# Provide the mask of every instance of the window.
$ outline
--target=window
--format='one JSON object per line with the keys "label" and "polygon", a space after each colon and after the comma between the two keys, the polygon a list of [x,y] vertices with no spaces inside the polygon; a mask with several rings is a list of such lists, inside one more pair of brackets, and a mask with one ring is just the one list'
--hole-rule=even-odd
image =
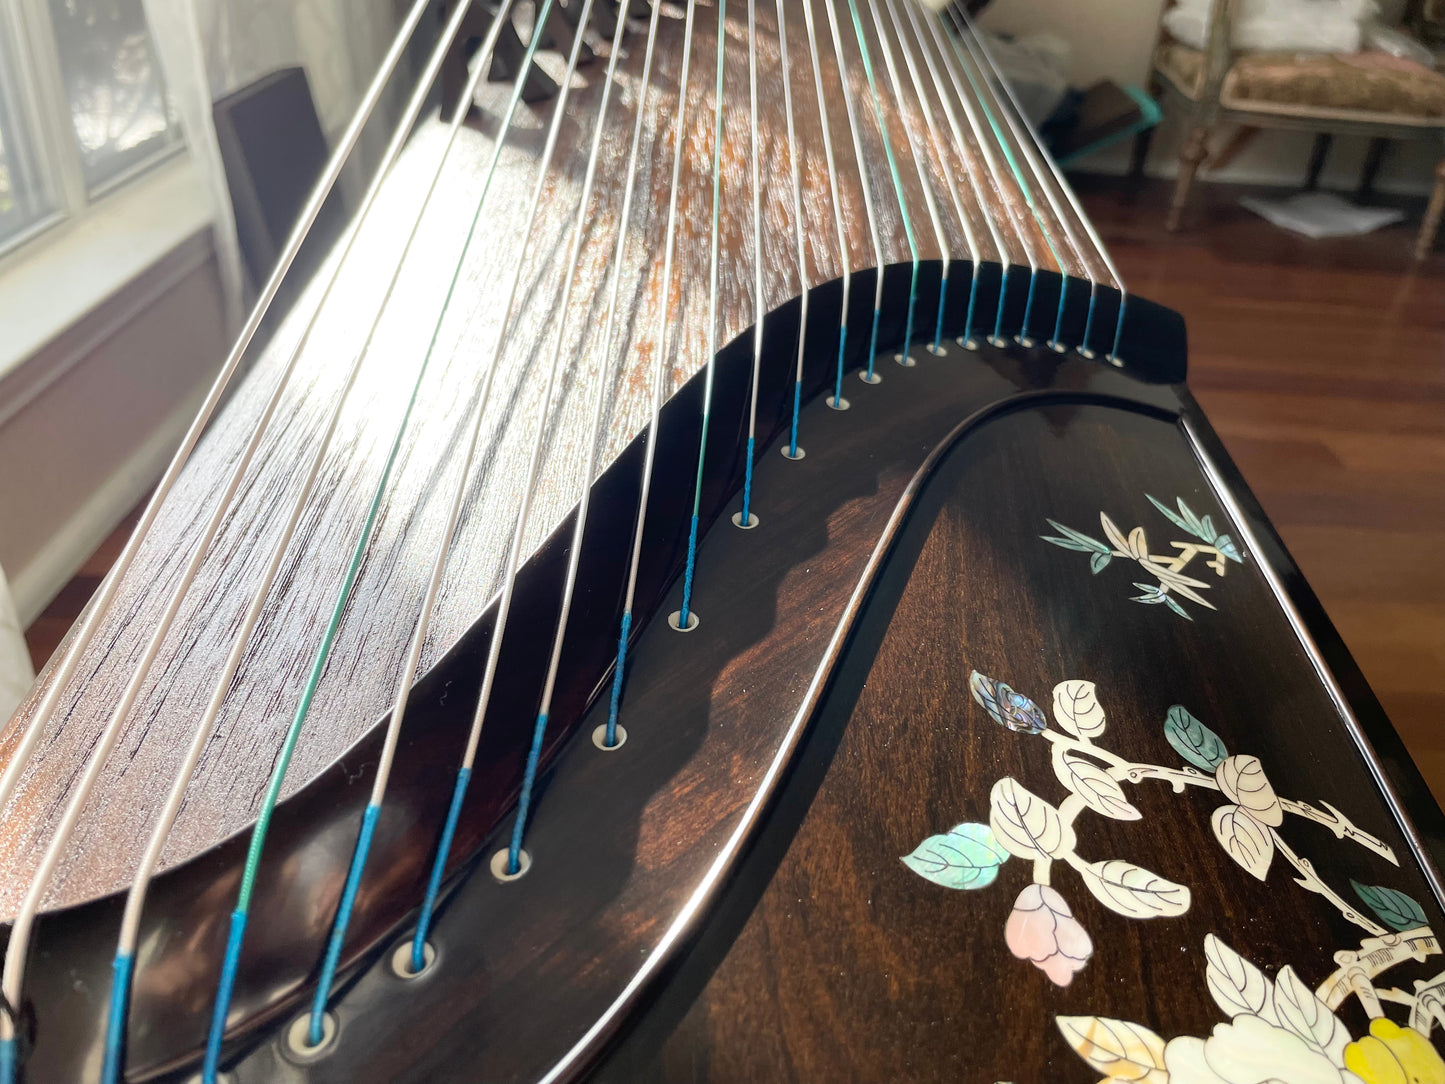
{"label": "window", "polygon": [[141,0],[0,0],[0,253],[59,218],[78,212],[90,201],[163,158],[179,146],[179,135],[151,36],[145,22]]}

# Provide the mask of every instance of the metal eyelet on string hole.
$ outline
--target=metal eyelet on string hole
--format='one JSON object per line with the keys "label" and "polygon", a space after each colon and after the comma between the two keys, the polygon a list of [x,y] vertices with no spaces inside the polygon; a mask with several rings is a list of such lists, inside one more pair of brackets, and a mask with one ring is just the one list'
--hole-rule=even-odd
{"label": "metal eyelet on string hole", "polygon": [[437,958],[436,950],[430,941],[423,943],[423,962],[421,968],[413,970],[413,942],[410,936],[393,950],[390,962],[393,973],[399,978],[409,981],[418,979],[430,973],[434,966]]}
{"label": "metal eyelet on string hole", "polygon": [[1054,352],[1061,355],[1066,353],[1068,348],[1065,344],[1057,341],[1051,341],[1046,344]]}
{"label": "metal eyelet on string hole", "polygon": [[743,520],[741,511],[733,514],[731,518],[732,523],[740,529],[747,530],[755,529],[760,523],[760,519],[755,513],[749,512],[747,522]]}
{"label": "metal eyelet on string hole", "polygon": [[806,455],[805,451],[800,445],[795,449],[791,448],[788,444],[783,444],[780,449],[782,455],[786,458],[793,461],[802,460]]}
{"label": "metal eyelet on string hole", "polygon": [[1024,334],[1020,334],[1015,337],[1014,341],[1023,348],[1028,349],[1032,348],[1036,345],[1036,341],[1031,337]]}
{"label": "metal eyelet on string hole", "polygon": [[964,349],[971,351],[978,351],[978,341],[970,336],[959,336],[954,340],[958,345]]}
{"label": "metal eyelet on string hole", "polygon": [[1093,360],[1097,355],[1092,349],[1082,345],[1077,348],[1077,353],[1082,357],[1089,360]]}
{"label": "metal eyelet on string hole", "polygon": [[1109,354],[1105,356],[1105,360],[1111,365],[1117,368],[1122,368],[1124,364],[1123,359],[1114,354]]}
{"label": "metal eyelet on string hole", "polygon": [[858,375],[860,380],[867,384],[874,385],[881,383],[882,377],[876,373],[870,374],[865,370],[861,370]]}
{"label": "metal eyelet on string hole", "polygon": [[319,1061],[328,1055],[336,1044],[340,1025],[332,1012],[324,1013],[321,1040],[315,1044],[310,1043],[311,1016],[308,1011],[295,1018],[286,1029],[282,1051],[289,1060],[302,1066]]}
{"label": "metal eyelet on string hole", "polygon": [[510,853],[508,848],[503,848],[495,853],[490,860],[489,867],[494,878],[500,882],[507,883],[518,880],[527,873],[531,865],[531,859],[529,854],[525,849],[519,850],[518,867],[515,872],[509,872]]}
{"label": "metal eyelet on string hole", "polygon": [[895,353],[893,357],[894,362],[902,367],[915,367],[918,363],[907,351]]}
{"label": "metal eyelet on string hole", "polygon": [[985,339],[989,344],[997,348],[1005,348],[1010,345],[1009,340],[1001,336],[991,334]]}
{"label": "metal eyelet on string hole", "polygon": [[688,615],[688,621],[685,627],[681,624],[681,610],[671,612],[668,618],[669,626],[675,631],[687,633],[695,630],[700,623],[696,611],[690,611]]}
{"label": "metal eyelet on string hole", "polygon": [[[238,1084],[237,1079],[233,1073],[224,1070],[218,1072],[215,1078],[216,1084]],[[183,1084],[203,1084],[203,1076],[199,1073],[185,1079]]]}
{"label": "metal eyelet on string hole", "polygon": [[938,357],[948,357],[948,349],[940,343],[936,344],[930,343],[925,346],[926,350],[931,354]]}
{"label": "metal eyelet on string hole", "polygon": [[839,412],[848,410],[851,406],[850,402],[845,398],[830,395],[826,397],[825,402],[828,407]]}
{"label": "metal eyelet on string hole", "polygon": [[612,745],[607,745],[607,724],[602,724],[595,728],[592,734],[593,744],[600,750],[607,752],[614,752],[621,748],[627,740],[627,731],[620,725],[615,726],[614,741]]}

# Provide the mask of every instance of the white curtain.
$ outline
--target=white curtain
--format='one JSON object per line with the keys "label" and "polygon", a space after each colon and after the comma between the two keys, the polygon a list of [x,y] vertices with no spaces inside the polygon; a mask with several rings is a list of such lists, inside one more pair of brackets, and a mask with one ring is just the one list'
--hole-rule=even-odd
{"label": "white curtain", "polygon": [[191,157],[209,191],[215,207],[215,239],[231,329],[236,331],[244,314],[245,276],[228,189],[212,119],[212,101],[282,67],[300,65],[305,69],[321,125],[333,144],[355,111],[400,23],[394,0],[143,0],[145,12]]}
{"label": "white curtain", "polygon": [[29,688],[34,676],[26,643],[9,591],[4,571],[0,568],[0,727],[8,719]]}

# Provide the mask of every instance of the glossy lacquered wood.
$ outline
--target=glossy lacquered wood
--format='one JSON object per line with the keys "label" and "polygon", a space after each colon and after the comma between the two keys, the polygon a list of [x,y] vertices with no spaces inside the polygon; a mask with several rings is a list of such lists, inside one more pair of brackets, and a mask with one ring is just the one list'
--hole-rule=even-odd
{"label": "glossy lacquered wood", "polygon": [[[600,1079],[644,1081],[1095,1080],[1100,1074],[1074,1054],[1055,1018],[1098,1016],[1141,1024],[1164,1037],[1209,1035],[1224,1018],[1205,984],[1205,936],[1212,934],[1270,973],[1287,962],[1312,990],[1335,972],[1337,951],[1358,947],[1363,932],[1276,862],[1264,880],[1250,875],[1220,849],[1209,821],[1220,796],[1148,780],[1126,788],[1140,819],[1078,818],[1079,849],[1092,859],[1125,858],[1190,889],[1185,914],[1136,920],[1103,907],[1071,872],[1051,880],[1093,941],[1093,955],[1063,988],[1011,952],[1003,931],[1016,895],[1031,882],[1031,865],[1011,859],[991,886],[963,892],[927,883],[900,862],[919,842],[960,822],[988,822],[990,789],[1006,775],[1054,803],[1062,793],[1044,739],[1003,729],[969,694],[969,673],[982,670],[1047,706],[1052,687],[1073,677],[1094,681],[1109,722],[1100,743],[1132,760],[1164,766],[1183,763],[1165,739],[1164,721],[1173,704],[1186,705],[1236,752],[1256,755],[1278,793],[1330,803],[1393,848],[1399,867],[1318,825],[1291,819],[1278,831],[1320,874],[1354,899],[1348,882],[1391,883],[1424,903],[1427,921],[1438,926],[1440,911],[1397,815],[1375,786],[1376,754],[1355,718],[1367,718],[1387,759],[1439,850],[1439,816],[1365,690],[1357,711],[1342,716],[1315,669],[1322,645],[1347,681],[1355,676],[1326,625],[1302,643],[1263,571],[1294,575],[1271,532],[1209,591],[1213,612],[1192,605],[1190,622],[1159,606],[1137,606],[1115,568],[1091,576],[1085,557],[1045,543],[1049,518],[1089,530],[1101,511],[1173,538],[1144,495],[1181,497],[1219,523],[1230,516],[1199,464],[1200,446],[1180,424],[1117,409],[1088,406],[1026,409],[995,420],[959,445],[931,482],[858,629],[799,776],[795,807],[807,807],[791,840],[781,820],[756,859],[768,872],[738,884],[730,913],[657,1005],[652,1039],[678,1024],[660,1050],[638,1038]],[[1432,955],[1389,972],[1389,983],[1406,989],[1441,972],[1438,943]],[[1350,1000],[1338,1010],[1352,1035],[1365,1034],[1369,1019]]]}
{"label": "glossy lacquered wood", "polygon": [[[934,159],[918,153],[920,109],[899,84],[890,50],[915,47],[869,2],[830,75],[859,104],[861,149],[838,193],[855,234],[863,190],[871,191],[879,241],[795,268],[787,176],[769,167],[760,242],[750,240],[745,56],[754,50],[767,71],[770,24],[752,36],[730,9],[720,73],[708,9],[697,6],[691,75],[679,94],[636,100],[646,137],[639,222],[608,221],[623,178],[614,170],[600,184],[572,311],[554,312],[575,192],[599,84],[593,67],[569,100],[563,154],[543,185],[545,214],[521,243],[509,233],[532,182],[544,109],[509,144],[456,309],[442,316],[443,358],[422,378],[422,397],[327,676],[261,866],[250,941],[240,957],[225,1060],[241,1079],[573,1079],[591,1068],[660,994],[728,890],[763,875],[747,861],[777,805],[828,689],[859,670],[839,665],[867,601],[912,566],[895,552],[937,467],[1019,412],[1042,411],[1061,454],[1078,466],[1093,445],[1125,476],[1133,456],[1162,468],[1174,446],[1109,425],[1066,448],[1070,417],[1106,407],[1163,427],[1186,410],[1179,317],[1102,283],[1106,261],[1078,243],[1076,215],[986,79],[957,87],[991,122]],[[133,1080],[189,1071],[203,1040],[251,817],[341,568],[405,390],[405,370],[367,371],[299,548],[196,781],[144,916],[124,1054]],[[123,883],[190,714],[139,710],[49,897],[25,994],[37,1033],[25,1063],[30,1079],[76,1079],[98,1059],[118,894],[94,895]],[[385,245],[399,242],[408,197],[423,189],[440,132],[429,123],[415,134],[336,304],[322,312],[313,359],[216,551],[152,680],[156,697],[204,697],[206,669],[254,577],[326,398],[385,281]],[[436,519],[456,483],[470,488],[425,663],[329,1000],[341,1033],[322,1057],[287,1052],[285,1021],[311,993],[383,736],[366,696],[384,704],[438,537]],[[413,982],[394,974],[389,955],[420,898],[493,627],[494,590],[535,433],[544,436],[542,478],[470,798],[451,854],[449,896],[434,930],[435,967]],[[226,461],[320,287],[313,283],[165,508],[166,519],[94,650],[109,649],[80,696],[99,700],[125,675],[127,637],[141,635],[198,526],[191,501]],[[528,842],[533,867],[521,881],[499,884],[468,860],[495,849],[508,831],[555,618],[573,500],[589,484],[598,508],[582,538],[578,590]],[[668,400],[656,429],[661,454],[644,523],[623,751],[600,752],[588,738],[604,717],[655,364]],[[407,353],[446,283],[448,231],[482,180],[449,175],[372,353],[380,360]],[[83,704],[44,749],[19,798],[32,817],[9,845],[15,892],[93,735]],[[760,161],[806,155],[807,206],[824,225],[815,127],[787,145],[775,83],[759,103]],[[993,170],[973,209],[925,232],[955,171],[972,177],[991,138],[1012,169],[1033,161],[1034,187]],[[814,282],[801,375],[803,465],[780,458],[772,441],[789,422],[802,285]],[[677,284],[659,276],[672,121],[682,115]],[[889,353],[908,327],[919,337],[942,312],[938,343],[992,326],[996,343],[975,356],[957,344],[898,368]],[[486,369],[501,373],[475,478],[450,478]],[[626,240],[622,332],[606,352],[599,341],[610,230]],[[998,491],[974,487],[992,505],[1032,482],[1027,438],[984,455]],[[703,545],[692,586],[702,628],[681,634],[662,617],[677,604],[690,511]],[[737,531],[725,515],[743,478],[751,402],[757,401],[756,530]],[[602,478],[576,478],[589,403],[612,387]],[[683,52],[681,13],[668,7],[654,73],[664,89]],[[542,403],[539,367],[571,326],[562,402]],[[1014,236],[986,252],[968,227],[971,217],[1014,221]],[[722,79],[725,128],[714,208],[712,109],[713,78]],[[844,416],[823,403],[838,364],[859,405]],[[622,108],[602,134],[614,166],[632,119]],[[518,310],[502,312],[513,258],[523,258]],[[496,133],[496,87],[468,130]],[[853,145],[842,111],[832,110],[834,149]],[[1268,652],[1288,652],[1276,629],[1255,621]],[[957,49],[945,63],[977,74],[981,58]],[[882,366],[882,387],[855,382],[860,364]],[[1404,856],[1418,841],[1403,820],[1393,847]],[[632,38],[622,85],[637,78],[639,53]],[[748,325],[764,316],[754,374]],[[1018,607],[1021,623],[1046,623],[1039,604]],[[806,249],[828,233],[808,223]],[[718,251],[705,242],[716,211]],[[840,311],[847,267],[854,292]]]}
{"label": "glossy lacquered wood", "polygon": [[[1162,227],[1168,187],[1154,181],[1139,187],[1097,177],[1077,177],[1080,196],[1127,281],[1189,317],[1191,388],[1408,745],[1437,800],[1445,795],[1445,753],[1437,723],[1445,712],[1445,370],[1445,256],[1415,266],[1408,252],[1414,220],[1362,237],[1315,242],[1271,227],[1237,204],[1245,188],[1211,185],[1201,191],[1198,230],[1170,235]],[[1408,216],[1418,213],[1418,202],[1400,201]]]}
{"label": "glossy lacquered wood", "polygon": [[[591,408],[598,393],[609,394],[601,462],[610,463],[647,424],[660,327],[666,327],[666,388],[674,391],[706,364],[709,342],[729,343],[756,319],[753,269],[746,6],[727,9],[717,328],[708,334],[717,8],[698,5],[684,115],[674,282],[661,282],[685,12],[670,5],[662,13],[650,88],[640,87],[646,25],[633,24],[609,113],[571,312],[555,312],[602,84],[602,61],[587,66],[574,90],[536,222],[525,215],[550,116],[550,101],[524,106],[511,130],[472,243],[463,247],[510,87],[484,82],[476,111],[451,153],[382,319],[278,582],[161,860],[168,867],[239,831],[253,819],[357,540],[437,319],[441,327],[376,525],[283,793],[291,795],[370,729],[388,706],[441,532],[469,421],[487,367],[500,366],[484,422],[483,441],[421,662],[425,671],[456,641],[498,591],[531,444],[540,425],[548,434],[524,552],[533,553],[578,499]],[[146,838],[135,826],[152,820],[218,672],[299,484],[296,476],[378,308],[441,151],[444,124],[433,115],[414,132],[309,338],[295,379],[124,729],[47,897],[47,907],[66,906],[125,886]],[[945,193],[945,175],[976,176],[1018,264],[1059,271],[1019,187],[1005,176],[985,176],[973,129],[942,158],[914,160],[900,110],[919,108],[907,83],[902,101],[889,90],[871,11],[860,8],[879,83],[873,98],[846,6],[838,12],[866,171],[855,158],[829,26],[817,4],[818,46],[848,251],[838,250],[813,70],[800,6],[788,17],[796,145],[787,145],[774,5],[758,4],[759,146],[763,170],[763,309],[771,310],[813,285],[878,265],[861,190],[869,185],[883,265],[910,260],[905,213],[921,260],[941,255],[919,179]],[[286,358],[313,314],[322,282],[303,292],[183,474],[108,614],[20,786],[0,852],[0,914],[12,913],[82,762],[119,695],[215,501],[215,487],[238,455]],[[619,230],[625,235],[617,333],[603,356],[607,276]],[[619,222],[635,110],[646,111],[632,222]],[[807,268],[799,274],[788,160],[800,156]],[[539,402],[553,335],[563,335],[565,368],[554,403]],[[0,741],[0,758],[13,749],[45,687],[45,676]],[[1060,241],[1054,245],[1072,278],[1105,271]],[[970,246],[956,215],[940,219],[949,250],[962,258]],[[876,116],[888,122],[900,184],[896,191]],[[516,308],[503,313],[517,257],[524,261]],[[538,63],[559,78],[562,58],[545,51]],[[1000,260],[986,232],[977,241],[984,261]],[[444,314],[441,303],[460,260],[458,289]],[[1023,279],[1011,280],[1021,311]]]}

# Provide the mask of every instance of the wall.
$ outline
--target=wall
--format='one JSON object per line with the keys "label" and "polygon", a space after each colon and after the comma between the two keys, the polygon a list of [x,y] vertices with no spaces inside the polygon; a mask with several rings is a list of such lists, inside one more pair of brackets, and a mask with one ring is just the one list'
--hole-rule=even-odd
{"label": "wall", "polygon": [[[1142,86],[1145,82],[1162,4],[1155,0],[995,0],[980,20],[984,27],[996,32],[1018,34],[1049,30],[1070,43],[1071,51],[1070,84],[1083,87],[1103,78]],[[1297,186],[1304,177],[1313,138],[1309,133],[1264,132],[1226,169],[1204,175],[1208,180]],[[1386,156],[1376,184],[1381,190],[1417,194],[1428,192],[1434,165],[1445,153],[1445,142],[1437,136],[1394,145]],[[1324,186],[1352,190],[1356,185],[1368,142],[1364,137],[1338,137],[1323,175]],[[1173,177],[1184,132],[1178,109],[1169,110],[1156,133],[1147,170],[1151,175]],[[1082,172],[1123,173],[1128,163],[1128,146],[1117,146],[1076,164]],[[1214,136],[1214,148],[1222,147],[1231,133],[1223,130]]]}
{"label": "wall", "polygon": [[193,416],[226,347],[221,290],[209,229],[194,235],[0,380],[0,565],[6,569],[21,623],[29,624],[115,526],[155,483]]}

